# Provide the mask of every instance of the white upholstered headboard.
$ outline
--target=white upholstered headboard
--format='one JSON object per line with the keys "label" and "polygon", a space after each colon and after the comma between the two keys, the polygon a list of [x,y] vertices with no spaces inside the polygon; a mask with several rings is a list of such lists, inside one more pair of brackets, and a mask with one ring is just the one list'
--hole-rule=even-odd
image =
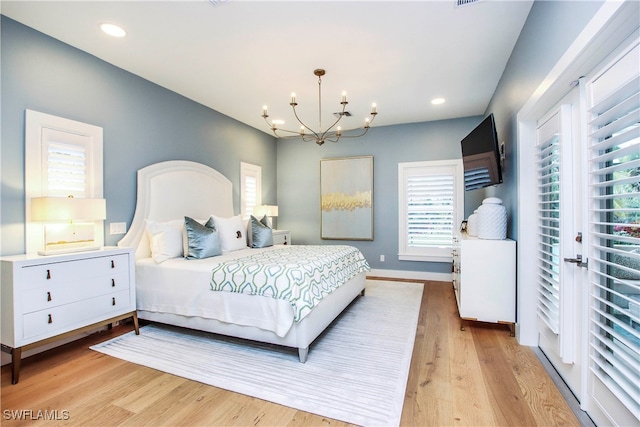
{"label": "white upholstered headboard", "polygon": [[118,243],[119,247],[134,247],[136,259],[146,258],[150,257],[150,251],[148,239],[146,235],[146,220],[159,221],[163,222],[178,219],[182,219],[187,216],[197,219],[205,219],[212,215],[223,217],[230,217],[234,215],[233,204],[232,185],[230,180],[214,169],[199,163],[188,161],[167,161],[154,164],[138,170],[137,175],[137,197],[135,213],[129,231]]}

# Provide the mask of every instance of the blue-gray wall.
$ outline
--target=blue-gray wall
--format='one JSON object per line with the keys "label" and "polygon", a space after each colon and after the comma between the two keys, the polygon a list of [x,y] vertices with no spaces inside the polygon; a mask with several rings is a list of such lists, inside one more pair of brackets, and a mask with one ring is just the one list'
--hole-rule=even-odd
{"label": "blue-gray wall", "polygon": [[[450,273],[450,264],[444,263],[398,261],[398,163],[404,162],[452,159],[461,159],[460,140],[478,124],[481,116],[448,120],[372,128],[364,137],[332,143],[326,143],[322,146],[297,140],[278,140],[278,200],[279,208],[278,227],[292,230],[292,242],[306,244],[339,243],[343,241],[320,240],[320,183],[319,179],[320,159],[372,155],[374,160],[374,241],[349,241],[348,243],[359,248],[374,269],[382,269],[445,273]],[[380,255],[385,255],[385,262],[380,262]]]}
{"label": "blue-gray wall", "polygon": [[[319,159],[363,155],[374,155],[374,241],[354,241],[374,268],[446,273],[451,269],[447,263],[398,262],[397,166],[398,162],[460,158],[459,140],[478,124],[482,116],[442,121],[373,128],[365,137],[320,147],[291,140],[277,141],[265,134],[21,25],[2,16],[1,60],[2,108],[2,127],[0,151],[2,171],[1,242],[0,255],[24,252],[24,110],[28,108],[101,126],[104,130],[105,195],[108,203],[108,222],[131,221],[135,204],[135,170],[161,160],[180,159],[200,161],[219,170],[231,179],[236,189],[235,200],[238,209],[239,161],[262,165],[264,199],[266,203],[279,205],[278,227],[291,230],[294,243],[335,243],[320,240],[319,217]],[[487,111],[495,114],[500,141],[505,141],[507,157],[503,185],[465,193],[465,210],[468,215],[488,194],[502,198],[509,212],[509,236],[517,239],[517,173],[516,114],[600,6],[601,1],[536,1]],[[120,237],[106,234],[106,244],[114,244]],[[385,255],[386,261],[381,264],[379,255]]]}
{"label": "blue-gray wall", "polygon": [[[465,193],[465,217],[474,211],[486,196],[500,197],[507,208],[509,219],[508,237],[517,240],[517,143],[516,114],[536,89],[601,5],[602,1],[537,1],[534,4],[491,102],[483,116],[425,123],[374,128],[363,138],[333,144],[327,143],[321,147],[290,140],[278,142],[278,200],[280,211],[278,226],[292,230],[292,241],[300,243],[320,243],[319,216],[319,159],[360,155],[374,155],[374,242],[350,242],[362,250],[373,268],[443,273],[450,272],[449,263],[434,263],[398,261],[397,166],[399,162],[460,158],[460,140],[489,113],[494,113],[499,140],[506,143],[506,159],[503,174],[503,184]],[[385,255],[385,263],[379,262],[380,255]]]}
{"label": "blue-gray wall", "polygon": [[495,196],[502,199],[509,215],[508,222],[508,237],[518,240],[518,212],[517,163],[518,159],[517,134],[517,119],[516,115],[594,15],[604,2],[596,0],[582,1],[544,1],[536,0],[532,8],[486,113],[494,113],[499,140],[505,142],[506,159],[503,174],[503,184],[486,189],[469,192],[465,200],[465,208],[468,214],[480,205],[484,197]]}
{"label": "blue-gray wall", "polygon": [[25,108],[103,127],[104,134],[104,195],[107,201],[107,213],[105,243],[113,246],[122,236],[108,234],[108,222],[126,222],[128,227],[133,217],[136,195],[136,171],[142,167],[164,160],[191,160],[206,164],[218,170],[231,180],[235,189],[234,202],[236,213],[240,212],[239,192],[240,162],[244,161],[263,166],[263,201],[270,204],[276,204],[276,139],[266,134],[132,74],[2,16],[1,27],[1,115],[2,123],[0,153],[1,159],[1,255],[25,253],[24,222],[24,134]]}

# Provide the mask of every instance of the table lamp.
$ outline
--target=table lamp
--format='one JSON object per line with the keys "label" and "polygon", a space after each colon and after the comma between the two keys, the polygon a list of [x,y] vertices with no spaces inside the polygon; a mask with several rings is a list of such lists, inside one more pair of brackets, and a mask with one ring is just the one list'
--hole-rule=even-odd
{"label": "table lamp", "polygon": [[31,199],[31,221],[44,222],[44,250],[37,252],[41,255],[48,255],[93,250],[99,249],[95,244],[95,234],[93,222],[106,219],[106,199],[63,197],[48,197],[36,197]]}

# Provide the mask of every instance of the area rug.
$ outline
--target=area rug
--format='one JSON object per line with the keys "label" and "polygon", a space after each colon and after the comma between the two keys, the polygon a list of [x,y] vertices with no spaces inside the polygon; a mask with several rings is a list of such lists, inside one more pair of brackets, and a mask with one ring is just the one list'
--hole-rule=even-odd
{"label": "area rug", "polygon": [[125,360],[196,381],[319,415],[362,426],[386,426],[399,425],[413,349],[423,286],[418,283],[367,280],[366,296],[357,298],[342,314],[310,347],[308,359],[305,364],[300,363],[295,350],[179,328],[151,325],[141,328],[139,337],[132,332],[91,347],[94,350]]}

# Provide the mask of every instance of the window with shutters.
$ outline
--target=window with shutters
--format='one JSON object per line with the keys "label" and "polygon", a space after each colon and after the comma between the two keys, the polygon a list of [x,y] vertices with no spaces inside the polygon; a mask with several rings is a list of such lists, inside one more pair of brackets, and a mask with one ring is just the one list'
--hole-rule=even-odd
{"label": "window with shutters", "polygon": [[591,235],[589,263],[591,287],[590,344],[591,371],[634,415],[640,413],[640,152],[640,73],[638,67],[640,59],[640,47],[636,46],[623,57],[590,82],[587,88],[589,99],[589,192],[590,231]]}
{"label": "window with shutters", "polygon": [[91,191],[90,184],[91,180],[90,173],[91,156],[92,156],[91,138],[84,135],[77,135],[46,128],[42,131],[43,153],[43,188],[47,195],[65,197],[71,195],[77,198],[90,197]]}
{"label": "window with shutters", "polygon": [[[103,198],[103,129],[100,127],[26,109],[25,118],[25,195],[26,237],[26,253],[34,252],[43,248],[43,224],[30,221],[31,198],[45,196],[87,198]],[[104,221],[95,221],[93,232],[97,246],[104,243]]]}
{"label": "window with shutters", "polygon": [[453,237],[457,231],[463,216],[463,173],[461,160],[447,160],[445,161],[435,161],[400,163],[398,171],[399,197],[399,259],[410,261],[450,262]]}
{"label": "window with shutters", "polygon": [[262,203],[262,196],[261,192],[262,186],[261,178],[262,174],[260,166],[247,163],[241,162],[241,205],[242,217],[248,220],[253,213],[256,206],[260,206]]}

